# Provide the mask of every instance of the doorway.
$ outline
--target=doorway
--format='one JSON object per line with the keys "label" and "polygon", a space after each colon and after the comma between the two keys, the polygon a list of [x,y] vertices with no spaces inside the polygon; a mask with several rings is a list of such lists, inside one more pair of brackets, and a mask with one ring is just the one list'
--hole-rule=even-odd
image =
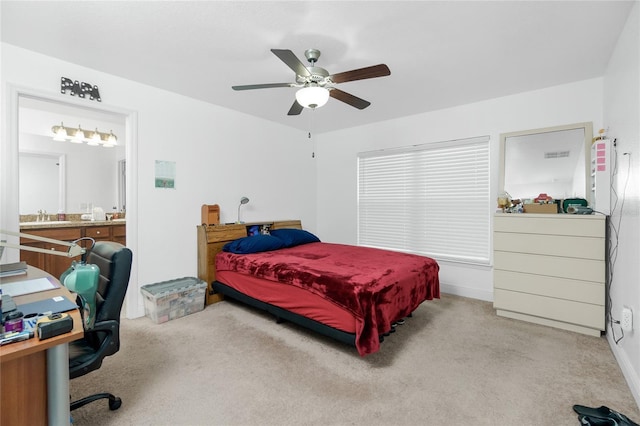
{"label": "doorway", "polygon": [[[60,95],[47,93],[36,90],[8,86],[7,135],[2,148],[2,176],[3,205],[0,212],[1,229],[19,229],[20,202],[19,185],[19,160],[21,127],[20,110],[21,104],[37,101],[48,104],[52,111],[78,111],[87,116],[103,116],[120,117],[124,129],[118,139],[125,143],[124,158],[126,166],[126,197],[123,201],[127,208],[126,217],[127,221],[126,234],[127,245],[135,254],[137,247],[137,233],[132,231],[137,228],[137,172],[131,165],[137,164],[137,112],[102,104],[88,104],[83,100],[75,99],[61,100]],[[137,290],[137,263],[135,255],[132,266],[130,283],[126,298],[125,315],[128,319],[144,315],[143,301]],[[56,122],[46,122],[41,125],[50,129]],[[118,165],[114,163],[114,175],[117,175]],[[72,180],[73,176],[67,176],[67,183]],[[116,181],[114,187],[118,186]]]}

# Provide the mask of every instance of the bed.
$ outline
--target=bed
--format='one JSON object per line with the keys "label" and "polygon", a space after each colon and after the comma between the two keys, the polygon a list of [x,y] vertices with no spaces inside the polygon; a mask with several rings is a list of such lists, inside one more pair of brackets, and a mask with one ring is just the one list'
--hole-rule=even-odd
{"label": "bed", "polygon": [[424,301],[439,298],[438,263],[431,258],[386,250],[322,242],[312,234],[303,230],[299,220],[210,226],[204,225],[198,226],[198,276],[209,284],[207,304],[222,300],[225,296],[272,313],[279,319],[290,321],[356,347],[361,356],[378,352],[383,336],[392,331],[396,323],[409,316]]}

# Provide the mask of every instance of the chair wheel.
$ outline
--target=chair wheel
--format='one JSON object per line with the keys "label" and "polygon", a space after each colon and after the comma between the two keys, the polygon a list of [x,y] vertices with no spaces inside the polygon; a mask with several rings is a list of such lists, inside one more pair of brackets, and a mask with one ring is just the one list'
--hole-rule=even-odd
{"label": "chair wheel", "polygon": [[120,398],[118,397],[113,398],[115,399],[109,399],[109,409],[113,411],[113,410],[117,410],[121,406],[122,402]]}

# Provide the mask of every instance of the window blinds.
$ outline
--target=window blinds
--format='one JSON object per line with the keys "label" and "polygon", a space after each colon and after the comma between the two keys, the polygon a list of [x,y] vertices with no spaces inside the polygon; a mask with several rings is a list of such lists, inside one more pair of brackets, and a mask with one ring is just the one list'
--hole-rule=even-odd
{"label": "window blinds", "polygon": [[358,153],[358,244],[368,246],[420,254],[438,259],[480,264],[489,264],[490,229],[490,205],[489,136],[469,139],[433,143],[397,149]]}

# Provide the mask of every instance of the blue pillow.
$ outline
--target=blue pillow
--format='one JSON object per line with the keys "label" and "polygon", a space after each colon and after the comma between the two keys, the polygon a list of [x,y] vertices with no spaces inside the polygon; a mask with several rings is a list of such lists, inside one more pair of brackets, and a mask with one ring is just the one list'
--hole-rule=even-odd
{"label": "blue pillow", "polygon": [[270,231],[271,236],[275,237],[279,239],[284,242],[284,247],[293,247],[299,245],[315,242],[320,242],[319,238],[313,234],[307,231],[298,229],[278,229]]}
{"label": "blue pillow", "polygon": [[281,240],[270,235],[256,235],[242,238],[229,242],[223,246],[223,251],[238,254],[248,254],[280,249],[284,247],[284,242]]}

